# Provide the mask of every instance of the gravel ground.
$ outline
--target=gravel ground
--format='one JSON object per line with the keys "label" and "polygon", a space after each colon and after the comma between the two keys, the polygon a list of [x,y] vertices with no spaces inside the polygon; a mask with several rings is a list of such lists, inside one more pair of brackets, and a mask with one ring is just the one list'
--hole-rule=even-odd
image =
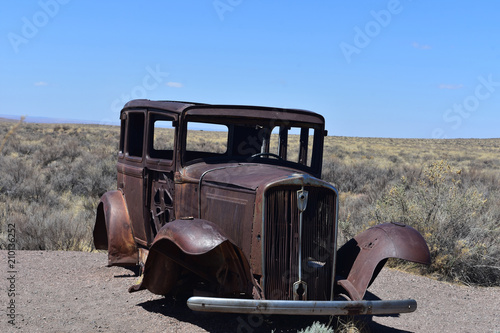
{"label": "gravel ground", "polygon": [[[244,315],[194,313],[186,307],[185,301],[153,295],[147,291],[130,294],[126,291],[137,279],[131,271],[117,267],[105,267],[107,260],[106,253],[21,251],[15,252],[15,266],[8,268],[8,251],[0,251],[2,270],[2,277],[0,285],[0,302],[3,309],[0,324],[0,332],[239,332],[295,332],[310,325],[313,321],[326,320],[321,318],[278,316],[266,318]],[[419,304],[416,312],[399,316],[384,316],[362,317],[373,332],[500,332],[500,288],[479,288],[454,285],[385,268],[370,289],[370,297],[385,299],[396,299],[415,298]],[[13,300],[15,308],[15,326],[9,323],[10,304]],[[15,288],[15,297],[8,291]]]}

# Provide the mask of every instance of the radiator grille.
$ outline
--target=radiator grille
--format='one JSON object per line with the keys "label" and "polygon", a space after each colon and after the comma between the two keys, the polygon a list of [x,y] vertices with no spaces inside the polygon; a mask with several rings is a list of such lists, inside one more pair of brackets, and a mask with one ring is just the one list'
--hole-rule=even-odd
{"label": "radiator grille", "polygon": [[[266,197],[266,205],[264,227],[264,263],[265,271],[264,284],[266,299],[293,300],[293,283],[298,280],[298,264],[299,256],[298,252],[299,232],[299,211],[297,207],[297,191],[301,187],[293,187],[285,188],[281,187],[268,190]],[[305,187],[309,194],[307,206],[303,216],[302,263],[302,276],[308,287],[307,299],[312,300],[330,300],[334,244],[335,218],[335,193],[327,188],[313,187]]]}

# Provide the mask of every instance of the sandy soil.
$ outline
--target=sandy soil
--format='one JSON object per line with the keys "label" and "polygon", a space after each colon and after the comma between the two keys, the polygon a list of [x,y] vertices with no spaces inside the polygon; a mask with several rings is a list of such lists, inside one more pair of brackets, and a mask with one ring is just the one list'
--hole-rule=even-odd
{"label": "sandy soil", "polygon": [[[106,253],[16,251],[14,269],[8,267],[8,251],[0,251],[2,270],[0,288],[0,303],[3,310],[0,319],[0,332],[271,332],[295,332],[310,325],[312,321],[325,320],[321,318],[276,316],[266,318],[244,315],[194,313],[186,307],[185,300],[177,300],[154,295],[146,291],[130,294],[127,290],[137,279],[131,271],[116,267],[106,267]],[[370,289],[371,296],[383,299],[396,299],[413,298],[417,300],[418,308],[416,312],[399,316],[373,317],[363,317],[373,332],[500,332],[500,288],[479,288],[454,285],[385,268]],[[7,309],[13,300],[15,308],[15,325],[9,324],[11,308]],[[15,288],[15,296],[11,295]]]}

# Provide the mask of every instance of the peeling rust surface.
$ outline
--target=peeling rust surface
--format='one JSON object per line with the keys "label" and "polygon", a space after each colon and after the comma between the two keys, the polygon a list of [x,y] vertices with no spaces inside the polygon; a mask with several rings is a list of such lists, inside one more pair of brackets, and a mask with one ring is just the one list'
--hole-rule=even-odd
{"label": "peeling rust surface", "polygon": [[[288,311],[301,314],[300,303],[311,307],[305,312],[358,314],[372,312],[371,302],[357,303],[353,301],[363,299],[366,289],[376,276],[387,258],[393,257],[428,264],[430,260],[428,248],[420,234],[410,227],[394,224],[383,224],[358,235],[337,251],[338,195],[336,188],[321,179],[324,135],[324,119],[321,115],[305,110],[233,105],[210,105],[198,103],[167,101],[133,100],[126,104],[120,114],[121,126],[117,168],[117,190],[104,193],[98,206],[94,235],[95,248],[108,250],[108,265],[139,265],[143,271],[142,282],[129,288],[131,292],[147,289],[154,293],[164,295],[184,291],[194,294],[252,300],[243,304],[251,311]],[[226,141],[220,151],[211,151],[209,145],[190,148],[188,137],[192,131],[192,124],[227,128]],[[377,311],[405,311],[397,300],[386,303],[377,303]],[[352,301],[331,304],[340,294],[348,294]],[[330,310],[318,308],[319,303]],[[279,308],[267,308],[271,304]]]}
{"label": "peeling rust surface", "polygon": [[430,255],[429,250],[425,241],[418,231],[408,226],[399,224],[387,223],[373,227],[358,235],[345,244],[338,252],[337,274],[344,277],[337,282],[349,295],[352,300],[361,300],[365,293],[366,289],[376,276],[388,258],[397,258],[424,264],[430,264]]}
{"label": "peeling rust surface", "polygon": [[225,296],[244,295],[250,296],[254,287],[252,275],[248,264],[239,250],[224,236],[216,225],[208,221],[197,219],[190,220],[176,220],[165,225],[156,236],[145,264],[144,276],[141,285],[133,286],[129,291],[135,291],[147,289],[154,293],[164,295],[169,293],[175,285],[182,268],[210,282],[221,286],[218,293]]}
{"label": "peeling rust surface", "polygon": [[200,219],[190,219],[186,220],[179,220],[173,221],[165,225],[159,232],[155,239],[154,244],[165,239],[169,240],[179,247],[185,254],[198,255],[208,252],[228,239],[214,223]]}
{"label": "peeling rust surface", "polygon": [[136,244],[133,237],[130,221],[123,196],[121,191],[116,190],[108,192],[102,196],[101,201],[98,207],[98,211],[94,233],[94,242],[97,249],[108,249],[108,266],[116,265],[125,266],[138,264],[138,253]]}

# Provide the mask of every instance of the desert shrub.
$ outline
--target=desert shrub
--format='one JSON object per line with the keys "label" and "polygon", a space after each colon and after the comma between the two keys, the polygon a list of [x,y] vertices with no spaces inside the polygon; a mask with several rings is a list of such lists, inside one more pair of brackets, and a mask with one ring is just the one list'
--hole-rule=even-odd
{"label": "desert shrub", "polygon": [[395,178],[396,172],[394,168],[382,168],[370,162],[348,163],[336,158],[324,160],[323,169],[323,178],[328,181],[334,184],[340,192],[361,193],[371,195],[385,188],[388,182]]}
{"label": "desert shrub", "polygon": [[413,226],[423,234],[430,248],[432,260],[429,272],[436,272],[454,280],[469,283],[492,285],[500,283],[499,253],[498,234],[499,236],[498,224],[483,216],[488,209],[486,197],[473,185],[463,187],[462,181],[462,170],[454,169],[445,160],[430,164],[423,172],[422,177],[409,181],[404,175],[398,183],[390,187],[378,201],[374,209],[374,215],[377,222],[395,221],[400,222]]}
{"label": "desert shrub", "polygon": [[106,126],[84,125],[54,125],[30,124],[14,125],[16,130],[10,130],[12,123],[0,123],[1,132],[9,134],[8,140],[3,140],[3,146],[0,152],[0,249],[7,245],[6,232],[8,223],[16,224],[16,248],[31,250],[93,250],[92,230],[95,219],[96,206],[100,196],[105,192],[116,187],[116,154],[118,143],[118,128]]}
{"label": "desert shrub", "polygon": [[25,117],[21,117],[19,122],[13,126],[9,129],[7,131],[6,127],[2,132],[6,132],[5,133],[0,141],[0,151],[1,153],[6,145],[10,138],[12,141],[13,137],[12,139],[11,137],[15,136],[16,131],[20,128],[23,123]]}
{"label": "desert shrub", "polygon": [[366,161],[345,163],[345,161],[337,158],[331,158],[324,161],[323,172],[323,179],[333,184],[339,191],[339,244],[343,244],[362,230],[366,229],[370,221],[373,220],[372,207],[379,198],[381,194],[389,184],[395,181],[397,177],[407,172],[411,174],[415,170],[411,169],[389,167],[387,170],[371,161]]}
{"label": "desert shrub", "polygon": [[43,202],[50,204],[55,200],[50,188],[46,184],[46,173],[42,170],[30,160],[19,157],[10,157],[0,156],[0,172],[2,176],[0,179],[0,194],[8,197],[11,199],[18,199],[23,198],[30,201]]}
{"label": "desert shrub", "polygon": [[367,322],[362,317],[348,316],[336,316],[335,319],[335,333],[365,333],[370,332]]}
{"label": "desert shrub", "polygon": [[[325,157],[323,165],[323,178],[336,186],[339,191],[339,245],[365,229],[378,223],[397,221],[414,226],[425,236],[432,253],[433,264],[427,272],[440,275],[446,279],[482,285],[500,285],[500,241],[500,182],[496,166],[500,164],[498,139],[492,140],[420,140],[398,139],[364,139],[368,149],[358,143],[361,138],[327,138],[325,145]],[[446,162],[435,160],[436,156],[447,156],[450,160]],[[367,158],[368,153],[374,155],[373,159]],[[396,262],[401,268],[402,262]]]}
{"label": "desert shrub", "polygon": [[[423,233],[432,251],[433,261],[430,272],[442,274],[446,278],[487,285],[500,285],[500,243],[500,183],[498,173],[500,166],[500,140],[427,140],[326,137],[322,177],[336,186],[340,194],[339,220],[341,244],[361,231],[378,222],[399,221],[412,225]],[[97,203],[101,194],[116,187],[116,153],[118,149],[119,126],[60,125],[0,122],[0,248],[5,248],[7,223],[15,223],[17,230],[17,248],[22,249],[53,249],[92,250],[92,231]],[[204,147],[212,149],[222,139],[216,132],[204,132]],[[449,162],[432,163],[427,167],[422,167],[439,156],[445,156]]]}
{"label": "desert shrub", "polygon": [[366,194],[353,194],[348,192],[346,193],[341,192],[339,195],[339,214],[338,218],[339,228],[339,236],[338,243],[343,244],[367,227],[367,223],[366,222],[370,220],[372,214],[370,201]]}
{"label": "desert shrub", "polygon": [[42,143],[33,154],[34,159],[40,162],[42,166],[46,166],[55,161],[58,161],[68,163],[72,163],[77,156],[81,154],[80,144],[77,138],[69,137],[66,135],[61,135],[56,137],[48,136],[43,138]]}
{"label": "desert shrub", "polygon": [[63,191],[68,190],[75,195],[84,196],[99,197],[108,190],[116,186],[116,161],[115,154],[111,154],[106,158],[100,158],[92,153],[84,152],[71,163],[69,164],[59,162],[50,167],[53,171],[51,180],[55,188],[59,191]]}
{"label": "desert shrub", "polygon": [[[69,209],[62,207],[55,208],[51,206],[34,202],[28,203],[18,201],[14,201],[2,206],[2,219],[5,224],[14,224],[16,228],[16,248],[27,250],[89,250],[91,247],[90,239],[92,227],[91,221],[83,219],[82,212],[76,213]],[[0,237],[0,245],[5,247],[7,239]],[[2,232],[6,227],[2,225]]]}
{"label": "desert shrub", "polygon": [[310,326],[304,329],[299,330],[298,333],[357,333],[370,332],[366,322],[363,318],[350,316],[335,316],[331,326],[316,321]]}
{"label": "desert shrub", "polygon": [[329,327],[326,325],[318,322],[314,322],[312,325],[304,329],[302,329],[297,333],[333,333],[335,332],[333,328]]}

